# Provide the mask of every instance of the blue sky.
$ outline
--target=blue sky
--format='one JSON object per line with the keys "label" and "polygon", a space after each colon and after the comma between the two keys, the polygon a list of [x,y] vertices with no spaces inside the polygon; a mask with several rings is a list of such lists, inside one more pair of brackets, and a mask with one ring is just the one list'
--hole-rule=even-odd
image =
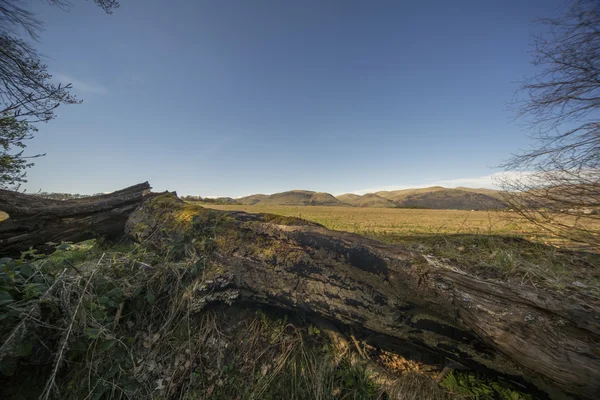
{"label": "blue sky", "polygon": [[27,152],[47,152],[30,171],[26,190],[89,193],[110,191],[148,180],[156,190],[175,190],[181,194],[238,196],[301,189],[339,193],[433,185],[489,186],[493,167],[530,142],[507,108],[522,77],[533,74],[529,52],[533,34],[543,29],[532,20],[559,14],[563,0],[456,1],[236,0],[123,0],[113,15],[106,15],[90,1],[78,1],[67,11],[38,0],[29,0],[30,7],[46,25],[38,47],[56,80],[71,84],[83,104],[58,108],[58,119],[43,125]]}

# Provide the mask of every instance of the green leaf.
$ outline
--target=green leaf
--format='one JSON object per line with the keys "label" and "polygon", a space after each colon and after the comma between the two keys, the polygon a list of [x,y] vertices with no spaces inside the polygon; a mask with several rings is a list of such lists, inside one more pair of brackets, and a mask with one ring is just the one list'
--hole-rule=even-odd
{"label": "green leaf", "polygon": [[115,345],[118,343],[116,339],[109,339],[101,342],[98,346],[98,350],[101,351],[106,351],[110,349]]}
{"label": "green leaf", "polygon": [[5,258],[0,258],[0,265],[4,265],[9,263],[13,260],[11,258],[3,257]]}
{"label": "green leaf", "polygon": [[155,297],[153,294],[149,293],[146,297],[147,302],[150,304],[154,303]]}
{"label": "green leaf", "polygon": [[86,336],[91,339],[97,339],[99,336],[100,330],[97,328],[88,328],[86,331]]}
{"label": "green leaf", "polygon": [[115,288],[106,293],[106,296],[116,299],[120,299],[123,295],[123,291],[119,288]]}
{"label": "green leaf", "polygon": [[96,320],[100,322],[104,321],[106,318],[106,314],[104,311],[100,310],[96,310],[92,311],[92,317]]}
{"label": "green leaf", "polygon": [[34,273],[34,271],[33,267],[29,264],[23,264],[19,269],[20,274],[26,278],[27,278],[31,277]]}
{"label": "green leaf", "polygon": [[10,301],[14,301],[14,300],[10,293],[4,290],[0,290],[0,300],[4,300],[4,301],[8,300]]}
{"label": "green leaf", "polygon": [[110,300],[110,298],[106,296],[101,296],[98,298],[98,302],[101,304],[108,304]]}
{"label": "green leaf", "polygon": [[0,365],[0,372],[5,375],[8,376],[12,376],[15,371],[17,367],[17,360],[13,358],[9,357],[5,357]]}
{"label": "green leaf", "polygon": [[33,346],[31,342],[21,342],[17,347],[16,352],[15,354],[20,357],[25,357],[31,354]]}
{"label": "green leaf", "polygon": [[117,364],[113,365],[112,365],[110,369],[103,375],[104,379],[110,379],[114,377],[119,370],[119,365]]}
{"label": "green leaf", "polygon": [[129,359],[129,355],[126,348],[123,347],[125,346],[117,346],[112,352],[116,360],[120,360]]}
{"label": "green leaf", "polygon": [[70,350],[75,351],[86,351],[88,347],[87,343],[85,341],[81,340],[77,340],[70,346]]}
{"label": "green leaf", "polygon": [[124,386],[124,391],[127,393],[133,394],[134,393],[139,389],[139,385],[138,384],[134,382],[131,382]]}
{"label": "green leaf", "polygon": [[71,243],[72,242],[63,242],[55,248],[58,250],[69,250],[73,247]]}
{"label": "green leaf", "polygon": [[39,295],[44,294],[49,288],[46,284],[42,283],[31,283],[33,284],[29,284],[28,286],[33,288]]}
{"label": "green leaf", "polygon": [[103,386],[102,382],[101,384],[98,385],[94,391],[92,398],[94,400],[99,400],[103,398],[104,393],[108,391],[108,388]]}

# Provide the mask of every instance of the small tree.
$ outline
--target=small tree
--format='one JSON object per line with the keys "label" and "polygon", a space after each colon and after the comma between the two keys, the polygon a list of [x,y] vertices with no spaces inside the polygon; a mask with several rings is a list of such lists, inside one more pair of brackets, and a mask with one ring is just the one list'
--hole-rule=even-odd
{"label": "small tree", "polygon": [[600,2],[593,0],[574,0],[565,15],[558,19],[542,19],[541,23],[548,28],[548,33],[534,38],[533,65],[539,68],[540,73],[522,83],[521,92],[526,94],[526,101],[516,103],[517,114],[528,126],[535,144],[531,150],[516,154],[503,166],[510,172],[499,182],[507,192],[507,200],[511,207],[531,221],[559,236],[598,247],[600,242],[600,218],[597,214],[600,209]]}
{"label": "small tree", "polygon": [[[14,187],[25,181],[26,169],[32,166],[31,159],[39,156],[25,157],[22,152],[26,146],[25,141],[32,138],[37,130],[34,124],[49,121],[55,117],[55,110],[62,104],[73,104],[79,101],[69,94],[70,85],[55,84],[51,82],[51,76],[34,48],[19,36],[24,32],[30,39],[37,40],[42,24],[30,12],[23,8],[20,0],[0,0],[0,145],[2,149],[0,165],[0,188]],[[119,5],[117,0],[93,0],[108,13]],[[52,4],[64,7],[71,4],[66,0],[47,0]]]}
{"label": "small tree", "polygon": [[33,165],[29,160],[40,155],[29,157],[23,157],[23,149],[26,147],[24,141],[32,138],[33,134],[37,129],[25,120],[19,120],[8,112],[0,117],[0,186],[5,187],[16,187],[25,181],[25,169]]}

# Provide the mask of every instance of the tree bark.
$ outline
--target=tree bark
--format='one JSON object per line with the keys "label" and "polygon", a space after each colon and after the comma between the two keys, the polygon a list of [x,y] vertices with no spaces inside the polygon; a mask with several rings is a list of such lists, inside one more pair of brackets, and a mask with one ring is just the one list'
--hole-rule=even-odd
{"label": "tree bark", "polygon": [[109,194],[65,201],[45,199],[38,196],[24,194],[0,189],[0,210],[8,214],[9,218],[0,222],[0,255],[11,256],[18,256],[23,251],[33,248],[42,252],[53,251],[53,246],[46,244],[50,242],[58,243],[65,241],[76,242],[98,237],[116,238],[123,235],[125,223],[130,213],[138,207],[147,199],[152,196],[148,182],[144,182]]}
{"label": "tree bark", "polygon": [[382,335],[408,342],[471,367],[483,369],[511,377],[521,376],[555,398],[598,399],[600,394],[600,303],[597,298],[582,294],[567,296],[528,286],[516,286],[497,281],[484,280],[450,266],[432,257],[426,257],[396,245],[385,244],[354,234],[328,230],[320,225],[296,218],[213,210],[182,202],[172,195],[163,195],[146,202],[130,216],[125,231],[148,248],[169,253],[173,257],[193,257],[202,267],[203,282],[196,294],[195,304],[199,309],[212,302],[245,301],[312,313],[340,323],[361,327]]}

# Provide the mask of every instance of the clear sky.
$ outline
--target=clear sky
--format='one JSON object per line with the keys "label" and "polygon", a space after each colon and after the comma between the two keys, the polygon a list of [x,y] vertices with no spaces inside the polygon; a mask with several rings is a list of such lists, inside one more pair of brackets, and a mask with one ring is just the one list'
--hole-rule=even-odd
{"label": "clear sky", "polygon": [[148,180],[156,190],[175,190],[182,194],[238,196],[301,189],[339,193],[443,184],[447,186],[489,186],[493,167],[518,149],[528,147],[528,138],[506,109],[523,77],[533,73],[529,52],[533,34],[541,31],[534,18],[558,15],[563,0],[423,0],[417,1],[281,0],[121,0],[121,7],[108,16],[91,1],[73,0],[74,6],[65,11],[39,0],[28,0],[31,9],[46,23],[39,48],[56,80],[71,83],[84,104],[59,107],[57,119],[41,126],[37,137],[29,143],[28,152],[47,152],[29,172],[28,191],[96,193],[110,191]]}

